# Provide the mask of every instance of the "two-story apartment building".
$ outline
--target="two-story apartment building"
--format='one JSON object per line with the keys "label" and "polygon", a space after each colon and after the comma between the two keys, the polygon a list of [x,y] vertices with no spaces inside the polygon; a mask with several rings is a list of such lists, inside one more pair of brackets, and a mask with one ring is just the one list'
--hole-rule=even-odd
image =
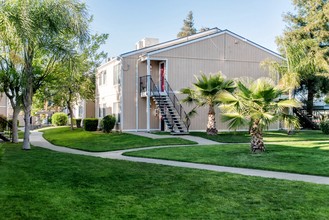
{"label": "two-story apartment building", "polygon": [[[136,50],[125,53],[111,59],[106,63],[98,68],[96,77],[97,79],[95,109],[96,117],[101,118],[108,114],[115,114],[118,118],[118,129],[125,131],[136,131],[169,130],[180,133],[189,130],[205,130],[207,121],[207,109],[199,109],[197,116],[188,120],[186,114],[192,107],[179,102],[184,97],[178,91],[183,88],[191,86],[201,72],[207,74],[221,72],[228,78],[248,77],[257,78],[269,75],[260,65],[264,59],[282,60],[283,58],[278,54],[238,35],[228,30],[213,29],[190,36],[162,43],[153,38],[146,38],[136,43]],[[227,126],[221,122],[217,116],[217,126],[219,130],[227,130]],[[278,129],[278,124],[273,127]]]}

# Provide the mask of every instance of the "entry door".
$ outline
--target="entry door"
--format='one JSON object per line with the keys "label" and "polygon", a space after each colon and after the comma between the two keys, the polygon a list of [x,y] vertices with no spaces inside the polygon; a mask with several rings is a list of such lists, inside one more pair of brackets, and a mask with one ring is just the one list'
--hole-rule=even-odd
{"label": "entry door", "polygon": [[165,76],[166,72],[165,67],[165,63],[163,62],[161,62],[160,65],[159,69],[160,67],[160,91],[163,92],[165,91]]}

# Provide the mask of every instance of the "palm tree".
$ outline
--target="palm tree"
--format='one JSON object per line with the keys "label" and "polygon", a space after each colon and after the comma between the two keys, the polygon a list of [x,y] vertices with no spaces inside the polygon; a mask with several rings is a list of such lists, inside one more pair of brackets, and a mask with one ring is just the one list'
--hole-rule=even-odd
{"label": "palm tree", "polygon": [[222,92],[217,96],[223,103],[220,107],[223,112],[222,119],[223,121],[228,123],[230,129],[236,129],[242,126],[249,125],[251,138],[251,152],[261,152],[265,151],[265,147],[263,139],[263,129],[267,128],[272,123],[281,119],[293,123],[297,126],[298,125],[298,121],[296,117],[286,113],[285,108],[294,107],[298,107],[299,103],[294,99],[280,100],[280,96],[285,92],[280,87],[275,85],[272,79],[268,78],[259,78],[258,80],[250,82],[243,82],[241,81],[237,83],[237,89],[235,93]]}
{"label": "palm tree", "polygon": [[181,89],[181,93],[187,95],[187,97],[181,101],[190,104],[195,104],[195,106],[189,114],[192,117],[196,112],[196,108],[204,106],[209,106],[207,127],[206,131],[208,135],[217,135],[218,131],[216,127],[215,106],[221,102],[216,98],[220,91],[233,92],[235,88],[234,80],[225,80],[224,76],[220,72],[216,74],[208,76],[204,74],[201,74],[200,78],[196,78],[197,82],[193,83],[194,87],[193,89],[189,87]]}

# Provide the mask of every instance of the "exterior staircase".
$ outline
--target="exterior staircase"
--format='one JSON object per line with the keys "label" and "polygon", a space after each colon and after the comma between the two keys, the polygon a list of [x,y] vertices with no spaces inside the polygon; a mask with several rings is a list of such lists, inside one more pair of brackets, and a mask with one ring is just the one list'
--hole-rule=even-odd
{"label": "exterior staircase", "polygon": [[301,126],[304,128],[315,130],[319,130],[320,129],[319,125],[315,122],[306,114],[305,110],[297,108],[293,108],[293,111],[294,113],[299,119]]}
{"label": "exterior staircase", "polygon": [[[150,94],[160,112],[163,119],[167,126],[170,130],[172,134],[188,134],[189,132],[190,120],[188,116],[184,110],[177,97],[166,80],[163,91],[160,91],[158,87],[155,84],[151,77],[152,76],[144,76],[140,78],[140,86],[141,94],[147,94],[145,92],[146,86],[149,80],[150,86]],[[141,86],[144,85],[144,87]]]}
{"label": "exterior staircase", "polygon": [[0,130],[0,140],[5,141],[3,142],[8,142],[12,141],[12,129],[11,122],[10,122],[5,119],[1,117],[0,118],[1,127]]}

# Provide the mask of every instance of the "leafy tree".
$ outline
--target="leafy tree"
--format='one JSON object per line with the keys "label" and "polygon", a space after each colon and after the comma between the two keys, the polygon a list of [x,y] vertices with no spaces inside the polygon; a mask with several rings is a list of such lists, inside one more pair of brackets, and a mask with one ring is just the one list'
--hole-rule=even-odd
{"label": "leafy tree", "polygon": [[295,99],[281,100],[279,98],[283,93],[285,91],[278,86],[276,86],[272,79],[266,78],[259,78],[258,80],[250,82],[245,82],[239,81],[237,84],[237,89],[234,94],[224,91],[218,95],[218,99],[223,103],[220,107],[223,112],[222,116],[222,120],[228,123],[229,129],[236,129],[242,126],[250,126],[251,142],[251,152],[261,152],[265,151],[265,147],[263,139],[263,130],[266,128],[272,123],[279,120],[289,121],[291,123],[298,125],[298,121],[296,117],[286,113],[284,109],[291,107],[298,107],[299,103]]}
{"label": "leafy tree", "polygon": [[[286,23],[287,21],[288,26],[283,35],[279,40],[279,47],[283,50],[287,44],[298,44],[303,45],[303,55],[300,59],[300,66],[303,67],[299,69],[298,73],[302,87],[308,91],[308,96],[306,101],[308,114],[312,115],[313,105],[313,100],[317,91],[325,92],[328,88],[321,87],[321,82],[324,80],[323,76],[328,72],[329,68],[328,64],[329,46],[329,2],[325,0],[293,0],[293,3],[296,9],[296,14],[288,13],[284,16]],[[324,91],[318,90],[320,89],[324,89]]]}
{"label": "leafy tree", "polygon": [[[72,48],[70,54],[68,54],[62,62],[60,62],[56,71],[57,72],[47,84],[44,84],[43,88],[39,90],[38,95],[42,100],[50,100],[55,106],[65,107],[69,110],[71,121],[73,121],[73,111],[72,104],[80,99],[94,100],[95,90],[95,75],[96,69],[107,56],[103,51],[99,52],[100,46],[105,43],[108,36],[107,34],[103,34],[99,35],[97,34],[91,36],[82,51],[77,44]],[[71,123],[71,128],[73,131],[73,123]]]}
{"label": "leafy tree", "polygon": [[21,66],[22,68],[23,59],[19,53],[20,48],[18,47],[16,42],[9,35],[8,37],[8,32],[4,31],[0,31],[0,92],[3,92],[9,98],[13,111],[12,126],[13,142],[16,143],[18,142],[18,132],[17,121],[19,113],[22,108],[22,102],[21,81],[22,71]]}
{"label": "leafy tree", "polygon": [[78,39],[81,45],[89,38],[88,28],[88,17],[85,5],[75,0],[28,0],[24,1],[16,0],[7,0],[0,3],[0,32],[6,32],[18,43],[20,56],[23,58],[22,69],[21,87],[25,122],[25,129],[23,149],[30,149],[29,136],[30,131],[29,122],[33,95],[43,83],[47,76],[51,74],[58,61],[62,59],[68,51],[66,49],[72,38]]}
{"label": "leafy tree", "polygon": [[217,98],[219,93],[224,90],[228,92],[233,92],[235,88],[235,84],[234,84],[233,80],[226,80],[220,72],[216,75],[212,75],[206,76],[208,75],[203,74],[198,78],[196,83],[193,83],[194,87],[193,89],[189,87],[181,89],[181,93],[187,95],[187,97],[181,101],[190,104],[195,104],[195,106],[189,114],[192,116],[196,113],[196,108],[204,106],[209,106],[207,127],[206,131],[208,135],[217,135],[218,131],[216,127],[215,106],[219,104],[221,100]]}
{"label": "leafy tree", "polygon": [[195,27],[194,28],[193,12],[191,11],[190,10],[186,18],[186,19],[183,20],[183,27],[182,27],[180,32],[177,35],[178,38],[186,37],[195,34],[197,31]]}

